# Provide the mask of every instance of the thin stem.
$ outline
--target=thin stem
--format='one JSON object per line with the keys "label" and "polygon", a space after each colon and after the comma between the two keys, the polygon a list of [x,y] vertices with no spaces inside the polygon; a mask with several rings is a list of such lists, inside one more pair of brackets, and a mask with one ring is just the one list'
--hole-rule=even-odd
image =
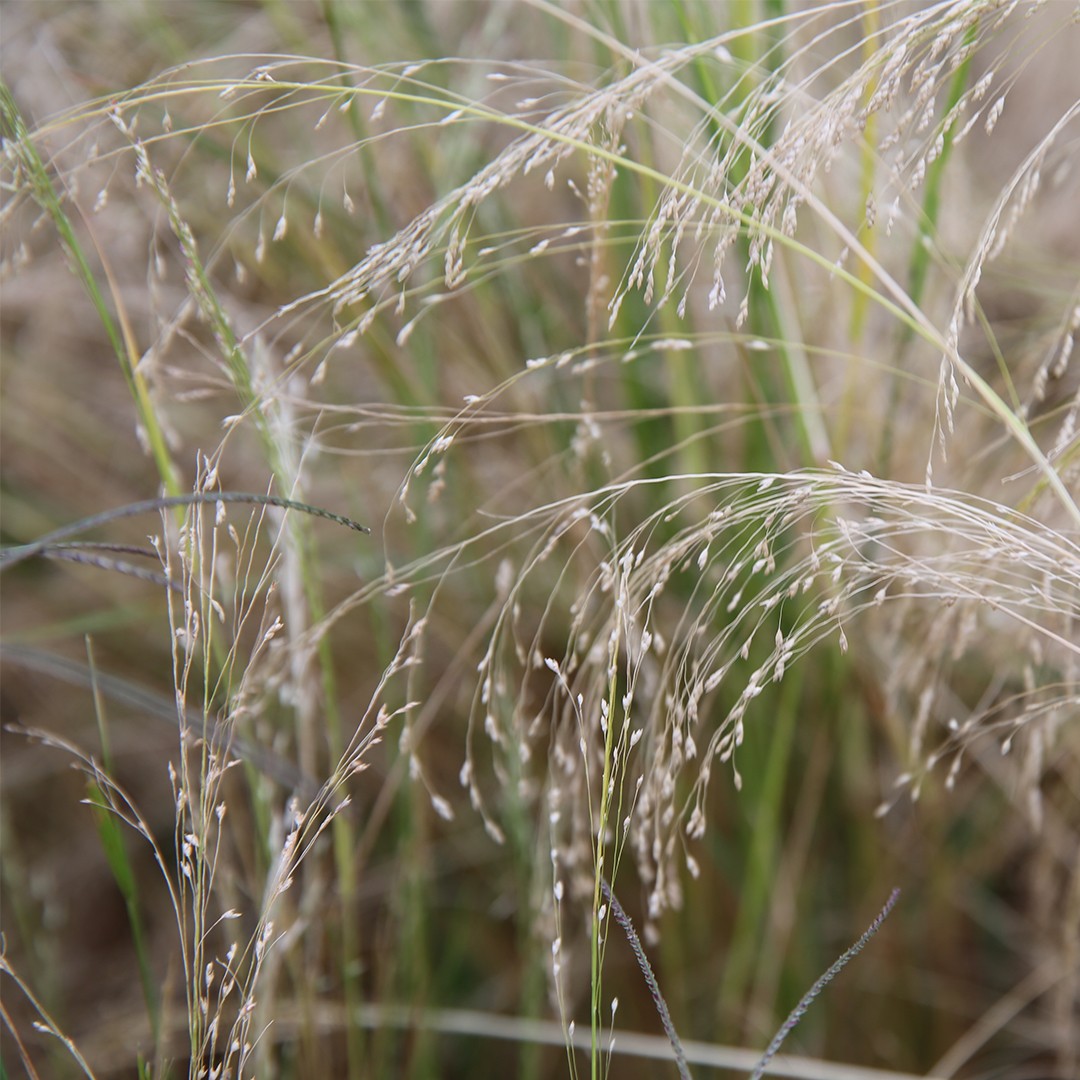
{"label": "thin stem", "polygon": [[141,501],[100,513],[62,527],[33,542],[0,550],[0,567],[5,567],[47,552],[56,542],[119,519],[174,507],[223,503],[240,503],[272,506],[300,512],[332,521],[362,533],[371,533],[369,528],[349,518],[316,506],[279,496],[240,492],[205,492],[160,497]]}
{"label": "thin stem", "polygon": [[680,1076],[685,1080],[692,1080],[685,1052],[671,1018],[668,1008],[646,954],[631,920],[615,896],[605,878],[601,877],[600,882],[605,901],[609,906],[616,921],[625,933],[637,960],[649,989],[663,1026],[675,1054]]}
{"label": "thin stem", "polygon": [[819,994],[854,957],[858,955],[877,932],[890,913],[900,894],[900,888],[894,888],[888,900],[875,919],[855,944],[845,951],[813,985],[802,998],[777,1032],[762,1058],[752,1074],[751,1080],[760,1080],[769,1064],[788,1035],[800,1021],[810,1005]]}

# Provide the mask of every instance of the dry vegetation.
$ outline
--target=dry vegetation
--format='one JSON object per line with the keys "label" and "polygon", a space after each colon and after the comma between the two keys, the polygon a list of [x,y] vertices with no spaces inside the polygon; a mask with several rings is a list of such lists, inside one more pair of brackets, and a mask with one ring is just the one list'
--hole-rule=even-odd
{"label": "dry vegetation", "polygon": [[122,1077],[669,1076],[677,1064],[604,879],[639,930],[693,1075],[747,1075],[788,1011],[898,887],[904,892],[885,929],[822,995],[785,1045],[790,1076],[1067,1079],[1080,1065],[1080,383],[1073,345],[1080,322],[1080,25],[1074,3],[741,0],[661,3],[29,2],[5,10],[3,112],[3,844],[2,1067],[6,1075]]}

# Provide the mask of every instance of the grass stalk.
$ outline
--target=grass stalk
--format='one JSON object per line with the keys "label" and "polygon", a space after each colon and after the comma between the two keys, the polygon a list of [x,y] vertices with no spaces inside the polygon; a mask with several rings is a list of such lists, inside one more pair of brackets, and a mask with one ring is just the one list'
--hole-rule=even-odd
{"label": "grass stalk", "polygon": [[139,353],[129,319],[125,315],[119,290],[113,280],[103,253],[98,249],[103,268],[110,281],[112,296],[119,315],[114,319],[74,228],[56,191],[14,98],[6,84],[0,81],[0,117],[5,141],[10,140],[22,168],[27,172],[29,191],[52,221],[73,271],[88,295],[111,345],[137,410],[138,421],[145,435],[162,484],[169,495],[178,495],[181,488],[178,472],[170,453],[146,384],[139,369]]}
{"label": "grass stalk", "polygon": [[601,1035],[603,1022],[602,977],[607,921],[603,914],[603,889],[607,852],[607,832],[610,826],[613,782],[618,673],[618,661],[621,642],[621,624],[617,622],[612,639],[609,643],[609,680],[606,698],[607,716],[603,732],[604,743],[602,780],[599,795],[599,813],[594,823],[594,888],[593,892],[590,967],[590,1007],[591,1035],[590,1073],[592,1080],[601,1080]]}

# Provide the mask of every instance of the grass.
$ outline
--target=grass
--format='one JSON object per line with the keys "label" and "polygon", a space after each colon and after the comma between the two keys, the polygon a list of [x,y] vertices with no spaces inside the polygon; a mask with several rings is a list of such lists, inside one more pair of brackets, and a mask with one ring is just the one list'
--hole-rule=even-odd
{"label": "grass", "polygon": [[[1075,177],[1077,106],[1067,75],[1078,29],[1069,6],[998,2],[672,3],[159,3],[24,5],[5,20],[3,314],[3,1072],[17,1075],[309,1077],[558,1076],[750,1075],[779,1028],[792,1055],[771,1064],[798,1076],[1072,1077],[1080,1054],[1080,909],[1076,630],[1080,604]],[[790,1034],[783,1019],[898,886],[904,896],[885,928]]]}

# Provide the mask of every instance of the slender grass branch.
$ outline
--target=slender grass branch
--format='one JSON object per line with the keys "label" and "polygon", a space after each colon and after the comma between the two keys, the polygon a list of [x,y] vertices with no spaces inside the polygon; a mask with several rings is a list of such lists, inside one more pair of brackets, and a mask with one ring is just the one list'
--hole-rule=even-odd
{"label": "slender grass branch", "polygon": [[59,542],[78,534],[125,518],[176,507],[198,505],[234,503],[271,506],[329,520],[361,533],[370,533],[370,529],[350,518],[316,506],[279,496],[240,492],[205,492],[161,497],[141,501],[100,513],[62,527],[33,542],[0,549],[0,571],[29,558],[45,554]]}

